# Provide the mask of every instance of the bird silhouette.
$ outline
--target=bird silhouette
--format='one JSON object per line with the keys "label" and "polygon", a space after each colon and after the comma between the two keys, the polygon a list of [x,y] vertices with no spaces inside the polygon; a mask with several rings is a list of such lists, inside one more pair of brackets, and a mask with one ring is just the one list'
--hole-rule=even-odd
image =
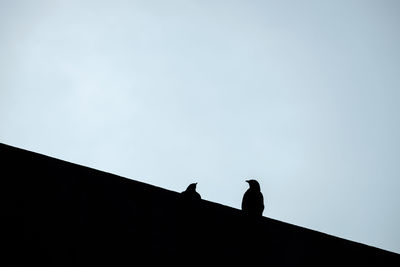
{"label": "bird silhouette", "polygon": [[242,209],[246,214],[254,216],[262,216],[262,215],[264,208],[264,201],[263,196],[261,192],[259,183],[256,180],[252,179],[250,180],[246,180],[246,181],[249,185],[248,189],[245,193],[242,200]]}
{"label": "bird silhouette", "polygon": [[197,183],[193,183],[189,185],[186,190],[181,193],[184,198],[190,200],[196,200],[201,199],[201,197],[199,193],[196,190]]}

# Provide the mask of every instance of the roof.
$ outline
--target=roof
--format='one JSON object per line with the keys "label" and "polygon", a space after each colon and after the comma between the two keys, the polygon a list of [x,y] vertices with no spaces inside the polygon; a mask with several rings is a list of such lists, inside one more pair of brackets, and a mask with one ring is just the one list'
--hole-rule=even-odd
{"label": "roof", "polygon": [[0,158],[2,163],[1,196],[1,220],[4,224],[2,236],[8,246],[5,252],[6,259],[17,266],[38,263],[45,266],[89,265],[98,266],[126,266],[145,259],[149,264],[176,264],[192,262],[202,265],[220,263],[225,265],[243,263],[250,266],[254,263],[275,266],[345,265],[353,264],[359,266],[400,266],[400,255],[395,253],[358,243],[265,217],[250,218],[243,214],[240,210],[205,200],[200,200],[193,203],[185,203],[179,193],[144,183],[3,144],[0,144]]}

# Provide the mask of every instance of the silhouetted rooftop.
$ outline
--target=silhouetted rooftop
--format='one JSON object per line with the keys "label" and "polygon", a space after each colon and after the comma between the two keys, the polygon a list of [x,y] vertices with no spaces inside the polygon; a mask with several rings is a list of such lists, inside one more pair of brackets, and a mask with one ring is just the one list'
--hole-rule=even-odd
{"label": "silhouetted rooftop", "polygon": [[264,217],[251,218],[243,214],[240,210],[204,200],[186,204],[179,193],[93,169],[6,145],[0,143],[0,155],[2,164],[1,201],[2,240],[6,246],[4,253],[8,266],[29,266],[36,263],[42,266],[129,266],[144,261],[148,264],[205,265],[225,264],[224,266],[241,263],[249,265],[262,264],[272,266],[308,266],[312,265],[325,266],[351,265],[358,266],[400,266],[400,255],[391,252]]}

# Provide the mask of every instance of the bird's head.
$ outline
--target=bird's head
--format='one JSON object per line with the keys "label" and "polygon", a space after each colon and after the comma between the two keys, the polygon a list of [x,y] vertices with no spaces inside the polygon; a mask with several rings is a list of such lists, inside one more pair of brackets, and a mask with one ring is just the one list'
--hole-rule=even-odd
{"label": "bird's head", "polygon": [[196,190],[197,182],[195,183],[190,184],[187,188],[187,191],[195,191]]}
{"label": "bird's head", "polygon": [[253,189],[260,191],[260,186],[258,182],[259,181],[257,181],[253,179],[249,179],[251,180],[246,180],[246,181],[249,185],[250,188]]}

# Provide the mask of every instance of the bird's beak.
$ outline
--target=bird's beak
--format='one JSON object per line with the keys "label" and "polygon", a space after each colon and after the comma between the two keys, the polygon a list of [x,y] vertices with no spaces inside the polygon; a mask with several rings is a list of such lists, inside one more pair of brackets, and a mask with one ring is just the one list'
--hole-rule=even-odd
{"label": "bird's beak", "polygon": [[249,183],[249,180],[246,180],[247,183]]}

